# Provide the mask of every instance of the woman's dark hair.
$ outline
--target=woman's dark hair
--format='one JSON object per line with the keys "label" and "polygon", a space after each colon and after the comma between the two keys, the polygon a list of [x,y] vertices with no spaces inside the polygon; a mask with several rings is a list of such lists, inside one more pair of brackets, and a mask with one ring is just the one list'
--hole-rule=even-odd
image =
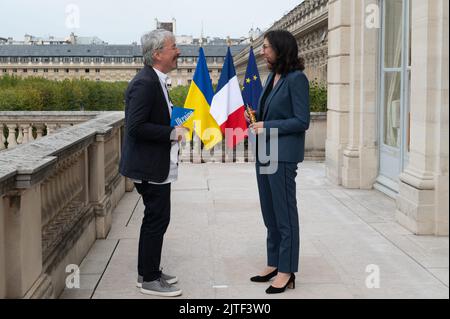
{"label": "woman's dark hair", "polygon": [[272,71],[283,75],[296,70],[301,70],[302,72],[305,68],[304,59],[298,57],[298,47],[297,42],[295,38],[290,32],[283,30],[273,30],[267,32],[264,36],[265,40],[266,38],[274,51],[276,55],[276,60],[272,67]]}

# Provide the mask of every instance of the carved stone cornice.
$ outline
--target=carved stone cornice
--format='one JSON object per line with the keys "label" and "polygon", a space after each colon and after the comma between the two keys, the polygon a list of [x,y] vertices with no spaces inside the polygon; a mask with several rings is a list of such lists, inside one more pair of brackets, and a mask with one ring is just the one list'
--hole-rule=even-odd
{"label": "carved stone cornice", "polygon": [[[307,60],[311,58],[311,54],[315,55],[326,64],[328,56],[328,41],[327,37],[328,29],[328,0],[306,0],[300,4],[273,24],[268,30],[281,29],[290,31],[294,35],[298,42],[299,46],[299,54]],[[236,69],[238,76],[243,76],[247,64],[250,45],[234,57]],[[257,62],[261,74],[266,67],[260,54],[260,49],[263,43],[264,35],[264,34],[254,40],[252,44]]]}

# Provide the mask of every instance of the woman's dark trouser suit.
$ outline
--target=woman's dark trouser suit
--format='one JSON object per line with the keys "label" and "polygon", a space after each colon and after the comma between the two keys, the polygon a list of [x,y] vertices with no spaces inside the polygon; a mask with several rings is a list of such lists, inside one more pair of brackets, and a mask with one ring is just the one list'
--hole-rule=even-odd
{"label": "woman's dark trouser suit", "polygon": [[295,179],[297,175],[297,171],[298,163],[283,162],[279,162],[277,171],[273,174],[261,174],[260,170],[261,164],[257,162],[256,167],[257,181],[259,192],[261,208],[264,222],[267,229],[267,250],[268,266],[277,267],[279,272],[288,273],[293,273],[298,271],[299,257],[299,222],[296,195],[296,184]]}

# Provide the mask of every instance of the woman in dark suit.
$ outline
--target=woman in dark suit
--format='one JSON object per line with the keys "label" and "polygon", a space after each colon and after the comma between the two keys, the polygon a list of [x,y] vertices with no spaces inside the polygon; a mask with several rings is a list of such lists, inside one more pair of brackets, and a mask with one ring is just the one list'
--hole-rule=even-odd
{"label": "woman in dark suit", "polygon": [[[299,258],[299,225],[296,195],[296,179],[298,163],[304,160],[305,131],[309,128],[310,117],[309,104],[309,81],[303,72],[304,68],[303,59],[299,59],[297,42],[292,34],[283,30],[273,30],[265,34],[263,47],[261,52],[267,63],[270,73],[260,99],[258,109],[255,113],[257,122],[249,127],[258,135],[257,142],[257,149],[261,152],[261,145],[265,142],[267,151],[271,146],[274,154],[270,154],[268,164],[278,168],[273,172],[268,171],[264,155],[257,152],[256,161],[256,170],[260,201],[262,213],[267,232],[267,267],[257,276],[250,278],[254,282],[266,282],[275,277],[271,286],[265,291],[270,294],[284,292],[287,287],[295,289],[295,274],[298,270]],[[276,138],[278,142],[278,150],[272,146]]]}

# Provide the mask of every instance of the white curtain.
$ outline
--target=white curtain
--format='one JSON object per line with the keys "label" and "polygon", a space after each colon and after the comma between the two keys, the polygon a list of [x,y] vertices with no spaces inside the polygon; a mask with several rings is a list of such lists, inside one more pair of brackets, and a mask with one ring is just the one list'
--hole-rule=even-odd
{"label": "white curtain", "polygon": [[[402,20],[403,0],[386,0],[385,3],[385,67],[392,68],[396,68],[401,67],[402,49],[402,29],[403,25]],[[385,144],[396,147],[399,147],[400,116],[401,112],[400,93],[401,72],[386,72],[385,77]]]}

